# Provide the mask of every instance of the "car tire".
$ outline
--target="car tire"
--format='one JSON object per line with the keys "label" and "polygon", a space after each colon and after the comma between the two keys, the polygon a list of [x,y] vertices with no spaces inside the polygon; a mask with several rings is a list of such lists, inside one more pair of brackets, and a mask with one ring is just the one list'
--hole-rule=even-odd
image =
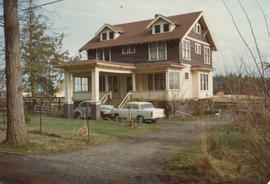
{"label": "car tire", "polygon": [[157,123],[158,120],[157,119],[153,119],[152,122],[153,123]]}
{"label": "car tire", "polygon": [[120,117],[119,114],[115,114],[114,117],[115,122],[116,121],[120,121]]}
{"label": "car tire", "polygon": [[138,116],[137,119],[138,124],[139,123],[143,123],[144,121],[144,117],[142,116]]}
{"label": "car tire", "polygon": [[106,117],[104,113],[102,112],[101,111],[101,115],[100,115],[102,119],[106,119]]}
{"label": "car tire", "polygon": [[73,117],[75,118],[73,119],[80,119],[81,117],[81,113],[77,112],[76,112]]}

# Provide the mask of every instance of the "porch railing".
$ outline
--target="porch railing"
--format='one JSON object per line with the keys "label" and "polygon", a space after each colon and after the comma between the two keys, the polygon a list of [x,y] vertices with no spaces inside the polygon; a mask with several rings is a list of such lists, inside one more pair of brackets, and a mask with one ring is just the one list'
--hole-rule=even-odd
{"label": "porch railing", "polygon": [[131,97],[131,93],[130,92],[128,93],[127,94],[118,107],[118,108],[122,109],[120,108],[123,108],[130,98]]}
{"label": "porch railing", "polygon": [[106,92],[100,100],[101,105],[102,104],[104,104],[109,100],[107,99],[112,99],[112,92],[110,91],[111,92]]}

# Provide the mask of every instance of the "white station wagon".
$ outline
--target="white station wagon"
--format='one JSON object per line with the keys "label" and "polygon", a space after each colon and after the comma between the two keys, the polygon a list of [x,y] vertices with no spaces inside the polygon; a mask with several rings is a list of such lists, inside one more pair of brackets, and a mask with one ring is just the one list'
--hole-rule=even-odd
{"label": "white station wagon", "polygon": [[156,108],[149,102],[129,102],[131,103],[127,103],[122,109],[113,109],[112,112],[113,117],[115,120],[119,120],[123,118],[128,118],[131,116],[132,119],[134,119],[140,123],[142,123],[146,120],[152,120],[150,121],[155,122],[159,119],[165,117],[164,109]]}

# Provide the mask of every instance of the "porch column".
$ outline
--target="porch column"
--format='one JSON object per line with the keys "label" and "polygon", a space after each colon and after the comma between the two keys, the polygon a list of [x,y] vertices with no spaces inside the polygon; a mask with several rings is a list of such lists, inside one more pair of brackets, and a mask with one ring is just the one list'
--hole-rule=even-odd
{"label": "porch column", "polygon": [[108,76],[109,75],[105,75],[105,91],[108,92],[109,90]]}
{"label": "porch column", "polygon": [[166,73],[165,83],[166,87],[166,91],[169,90],[169,71],[167,68]]}
{"label": "porch column", "polygon": [[73,106],[73,102],[72,98],[73,94],[73,85],[72,74],[69,72],[65,72],[64,81],[64,90],[65,94],[64,109],[64,117],[67,118],[72,118]]}
{"label": "porch column", "polygon": [[97,68],[93,68],[95,69],[92,72],[92,93],[91,110],[91,119],[96,120],[100,118],[100,110],[99,93],[99,70]]}
{"label": "porch column", "polygon": [[135,91],[136,91],[136,76],[134,71],[132,74],[132,90]]}

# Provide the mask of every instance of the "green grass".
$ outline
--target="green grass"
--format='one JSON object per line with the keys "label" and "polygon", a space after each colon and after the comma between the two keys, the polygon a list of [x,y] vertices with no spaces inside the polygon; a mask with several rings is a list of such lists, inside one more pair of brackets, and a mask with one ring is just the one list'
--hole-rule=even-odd
{"label": "green grass", "polygon": [[[136,127],[138,128],[131,128],[128,122],[119,122],[107,120],[100,120],[96,121],[92,120],[89,120],[90,132],[90,142],[88,142],[87,132],[83,133],[79,133],[79,129],[83,127],[87,127],[87,122],[84,120],[80,120],[66,119],[51,117],[44,116],[42,120],[43,121],[42,134],[39,134],[39,115],[31,115],[31,121],[27,123],[27,146],[13,146],[2,144],[0,144],[0,151],[15,152],[19,153],[44,154],[59,153],[73,151],[80,149],[84,149],[90,146],[99,145],[128,138],[132,138],[138,136],[147,134],[152,132],[156,130],[155,124],[141,124]],[[0,143],[5,139],[4,125],[0,123]]]}
{"label": "green grass", "polygon": [[[250,156],[255,147],[252,147],[250,139],[246,132],[237,131],[228,125],[226,126],[222,126],[216,129],[212,128],[206,138],[200,141],[194,143],[188,146],[183,150],[179,150],[175,156],[165,163],[165,173],[159,177],[169,183],[199,183],[203,184],[234,183],[236,184],[241,183],[267,183],[267,179],[270,179],[258,172],[256,163],[252,160]],[[269,147],[265,147],[265,149],[270,149]]]}

